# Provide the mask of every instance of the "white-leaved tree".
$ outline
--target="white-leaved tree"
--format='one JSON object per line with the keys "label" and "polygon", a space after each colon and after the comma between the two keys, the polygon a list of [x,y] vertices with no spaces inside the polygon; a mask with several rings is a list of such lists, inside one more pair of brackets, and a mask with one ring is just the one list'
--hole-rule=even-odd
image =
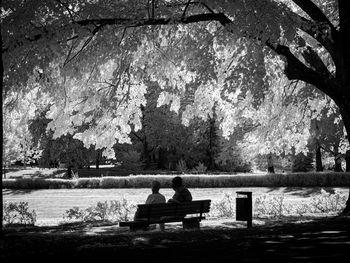
{"label": "white-leaved tree", "polygon": [[[202,110],[190,106],[184,115],[189,119],[196,114],[200,115],[216,105],[218,118],[222,123],[223,133],[229,135],[244,113],[246,107],[265,107],[263,97],[270,94],[272,101],[278,105],[278,93],[269,93],[267,82],[263,80],[266,75],[263,49],[268,48],[283,59],[285,76],[290,80],[299,80],[309,84],[306,88],[313,86],[329,96],[337,106],[348,134],[350,130],[350,51],[347,47],[347,38],[350,33],[349,2],[344,0],[332,1],[290,0],[200,1],[182,0],[150,1],[135,0],[123,1],[90,1],[74,0],[66,2],[60,1],[37,0],[29,2],[13,1],[3,3],[1,9],[2,51],[3,67],[1,71],[5,98],[10,93],[25,89],[30,79],[36,81],[41,90],[50,93],[53,103],[48,117],[54,120],[48,127],[54,130],[56,136],[69,133],[82,140],[86,146],[93,144],[98,148],[111,147],[115,140],[128,142],[130,131],[140,129],[141,105],[145,105],[145,94],[147,90],[144,80],[146,76],[157,82],[164,91],[161,95],[159,103],[171,103],[171,109],[175,111],[181,108],[181,98],[185,97],[188,86],[197,89],[194,104]],[[77,126],[89,127],[84,131],[80,131]],[[345,210],[350,211],[350,201]]]}

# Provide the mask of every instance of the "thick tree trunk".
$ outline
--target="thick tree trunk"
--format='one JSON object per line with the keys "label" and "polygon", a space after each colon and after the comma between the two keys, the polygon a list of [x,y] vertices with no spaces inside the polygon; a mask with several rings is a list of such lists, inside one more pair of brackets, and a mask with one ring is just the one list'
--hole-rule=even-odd
{"label": "thick tree trunk", "polygon": [[[2,139],[3,139],[3,96],[3,90],[4,92],[3,83],[3,77],[4,71],[3,64],[2,53],[0,59],[1,59],[0,64],[0,77],[1,95],[1,101],[2,105],[1,110],[1,121],[0,119],[1,125],[0,123]],[[3,215],[3,195],[1,195],[0,200],[1,209],[0,214],[1,219],[0,232],[0,237],[4,236],[3,235],[3,219],[2,221]],[[3,153],[4,149],[2,147],[0,155],[1,153],[2,166],[4,163],[4,157]],[[2,43],[3,43],[2,40],[1,29],[0,31],[0,41],[1,47],[3,46]],[[3,180],[1,175],[1,189],[3,189]]]}
{"label": "thick tree trunk", "polygon": [[322,161],[321,148],[318,141],[316,143],[316,171],[318,172],[323,171]]}
{"label": "thick tree trunk", "polygon": [[[345,107],[340,107],[339,106],[342,117],[343,122],[347,133],[347,137],[350,145],[350,96],[347,97],[347,103]],[[345,208],[344,209],[341,214],[349,214],[350,212],[350,185],[349,187],[349,193]],[[349,152],[350,150],[348,150],[347,153],[348,158],[347,167],[347,171],[349,168],[348,169],[349,158]],[[350,87],[348,87],[348,91],[350,88]]]}
{"label": "thick tree trunk", "polygon": [[350,172],[350,150],[347,150],[345,155],[346,167],[346,172]]}

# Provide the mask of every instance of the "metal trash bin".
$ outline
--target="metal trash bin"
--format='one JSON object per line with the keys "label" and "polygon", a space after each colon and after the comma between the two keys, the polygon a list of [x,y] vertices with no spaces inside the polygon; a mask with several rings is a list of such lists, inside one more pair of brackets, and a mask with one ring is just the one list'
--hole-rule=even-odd
{"label": "metal trash bin", "polygon": [[239,221],[247,221],[247,226],[248,228],[252,226],[252,192],[249,192],[240,191],[236,192],[237,196],[236,201],[236,220]]}

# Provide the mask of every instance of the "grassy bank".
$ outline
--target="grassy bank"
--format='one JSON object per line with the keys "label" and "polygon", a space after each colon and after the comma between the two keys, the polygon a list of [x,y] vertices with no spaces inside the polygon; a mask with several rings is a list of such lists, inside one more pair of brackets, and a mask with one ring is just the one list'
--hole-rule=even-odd
{"label": "grassy bank", "polygon": [[[181,175],[186,185],[191,188],[241,187],[326,187],[346,187],[350,186],[350,172],[345,173],[343,172],[338,173],[334,172],[322,172],[320,173],[293,173],[271,174],[263,174],[217,175],[202,174],[194,175]],[[3,179],[3,189],[49,189],[72,188],[149,188],[152,180],[159,180],[163,188],[170,187],[172,178],[177,175],[137,175],[133,176],[77,178],[73,179],[47,178],[31,178]]]}

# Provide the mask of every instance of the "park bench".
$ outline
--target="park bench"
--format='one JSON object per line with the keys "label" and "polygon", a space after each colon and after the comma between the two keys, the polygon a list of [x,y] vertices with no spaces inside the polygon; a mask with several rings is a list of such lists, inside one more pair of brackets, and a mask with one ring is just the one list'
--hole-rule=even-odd
{"label": "park bench", "polygon": [[[134,221],[119,222],[119,227],[128,226],[131,231],[147,228],[150,224],[158,224],[176,222],[182,222],[183,229],[200,229],[200,221],[206,218],[202,215],[209,212],[211,200],[195,200],[195,201],[180,203],[173,203],[151,204],[139,204],[137,210],[138,215],[138,219]],[[193,215],[188,217],[185,215]]]}

